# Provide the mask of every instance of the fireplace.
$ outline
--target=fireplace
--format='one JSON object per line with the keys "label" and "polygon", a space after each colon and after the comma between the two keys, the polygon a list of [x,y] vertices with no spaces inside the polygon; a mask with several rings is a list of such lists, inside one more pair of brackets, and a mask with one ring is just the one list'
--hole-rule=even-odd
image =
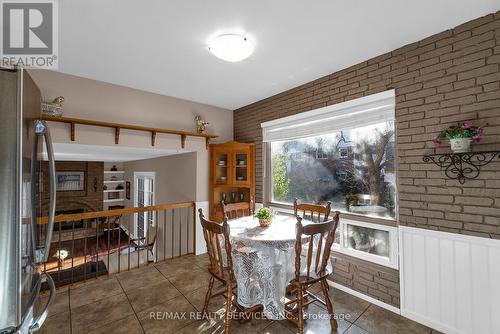
{"label": "fireplace", "polygon": [[[71,230],[73,228],[73,224],[74,222],[74,228],[76,229],[85,227],[84,226],[84,220],[82,219],[80,220],[72,221],[72,222],[68,222],[54,223],[54,231],[56,232],[60,230],[63,231],[67,230]],[[85,212],[84,209],[74,209],[70,210],[62,210],[56,211],[56,216],[59,215],[77,214]]]}

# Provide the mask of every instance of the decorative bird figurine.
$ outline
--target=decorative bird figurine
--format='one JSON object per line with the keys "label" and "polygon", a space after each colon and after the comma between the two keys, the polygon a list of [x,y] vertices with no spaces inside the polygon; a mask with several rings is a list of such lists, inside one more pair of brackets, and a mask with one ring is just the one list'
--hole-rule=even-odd
{"label": "decorative bird figurine", "polygon": [[56,98],[51,102],[43,101],[42,104],[42,112],[47,115],[54,116],[62,116],[63,111],[62,106],[62,105],[64,101],[65,100],[63,96],[60,96]]}
{"label": "decorative bird figurine", "polygon": [[201,116],[197,115],[195,118],[197,131],[199,133],[205,133],[206,131],[206,127],[209,123],[203,119],[202,120]]}

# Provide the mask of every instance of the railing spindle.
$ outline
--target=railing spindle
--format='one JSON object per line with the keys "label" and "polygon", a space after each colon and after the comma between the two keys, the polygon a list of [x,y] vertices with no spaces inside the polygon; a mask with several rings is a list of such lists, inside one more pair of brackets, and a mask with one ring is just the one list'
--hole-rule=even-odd
{"label": "railing spindle", "polygon": [[[146,221],[147,223],[147,228],[145,232],[145,234],[144,245],[142,245],[146,251],[146,264],[149,263],[149,231],[151,224],[150,226],[149,218],[149,214],[147,214],[148,217]],[[140,247],[138,253],[142,250]]]}
{"label": "railing spindle", "polygon": [[96,256],[95,260],[96,266],[95,278],[99,277],[98,276],[99,268],[99,253],[98,255],[99,249],[99,221],[97,218],[96,223],[96,248],[95,250]]}
{"label": "railing spindle", "polygon": [[[108,227],[107,232],[108,236],[107,234],[107,268],[109,268],[110,254],[110,233],[110,220],[111,219],[107,218]],[[108,271],[108,276],[109,274],[109,269]]]}
{"label": "railing spindle", "polygon": [[130,234],[131,234],[129,231],[128,236],[128,250],[127,254],[128,260],[128,266],[127,270],[130,270],[130,262],[131,254],[130,250],[131,240]]}
{"label": "railing spindle", "polygon": [[118,273],[120,273],[121,269],[121,230],[122,232],[121,225],[121,217],[122,219],[121,215],[118,219],[118,256]]}
{"label": "railing spindle", "polygon": [[179,216],[179,251],[178,256],[181,256],[182,254],[182,209],[180,209]]}
{"label": "railing spindle", "polygon": [[164,219],[163,230],[163,244],[164,250],[163,255],[163,260],[166,260],[166,244],[167,240],[166,233],[166,209],[164,209],[163,212]]}
{"label": "railing spindle", "polygon": [[[61,250],[61,223],[59,223],[58,226],[59,233],[58,238],[58,249],[56,253],[56,257],[58,262],[57,264],[58,268],[58,282],[62,281],[61,280],[61,275],[60,270],[61,272],[62,261],[60,260]],[[50,254],[50,250],[49,248],[49,252]]]}
{"label": "railing spindle", "polygon": [[175,257],[174,256],[174,225],[175,209],[172,209],[172,214],[171,227],[172,225],[171,232],[172,230],[171,237],[171,247],[172,249],[171,254],[171,258]]}
{"label": "railing spindle", "polygon": [[155,232],[156,240],[154,241],[155,253],[155,259],[154,261],[155,263],[158,262],[158,238],[159,240],[158,233],[158,224],[159,216],[156,210],[155,215],[156,216],[155,223]]}
{"label": "railing spindle", "polygon": [[72,239],[71,258],[71,283],[75,282],[74,281],[74,258],[75,254],[74,249],[75,240],[74,236],[75,230],[75,221],[72,221]]}
{"label": "railing spindle", "polygon": [[[138,245],[134,246],[136,250],[138,262],[137,263],[137,268],[139,268],[140,264],[140,253],[141,251],[139,247],[139,250],[136,246]],[[142,241],[139,241],[141,240],[137,241],[139,243]],[[145,235],[147,236],[147,231]]]}
{"label": "railing spindle", "polygon": [[186,254],[188,254],[190,253],[189,248],[189,226],[190,208],[186,208],[187,217],[186,222]]}
{"label": "railing spindle", "polygon": [[87,263],[87,234],[85,231],[84,248],[84,282],[86,281],[86,277]]}

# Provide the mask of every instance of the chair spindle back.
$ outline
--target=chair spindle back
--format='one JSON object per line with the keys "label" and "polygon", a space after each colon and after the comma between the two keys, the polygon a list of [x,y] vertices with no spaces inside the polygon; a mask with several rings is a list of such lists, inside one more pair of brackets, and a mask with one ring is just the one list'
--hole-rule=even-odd
{"label": "chair spindle back", "polygon": [[[199,209],[199,215],[208,252],[210,263],[209,269],[212,274],[222,279],[227,279],[234,280],[233,266],[231,254],[232,250],[229,238],[230,232],[229,223],[228,225],[226,217],[222,223],[222,224],[208,220],[203,215],[202,209]],[[223,246],[221,246],[221,241],[223,241]],[[225,258],[223,255],[225,251]]]}
{"label": "chair spindle back", "polygon": [[[329,202],[325,205],[312,204],[308,203],[304,203],[298,204],[298,200],[296,197],[294,200],[294,215],[299,217],[299,213],[302,212],[302,218],[305,219],[307,218],[317,223],[322,222],[320,221],[326,222],[328,219],[331,212],[331,202]],[[308,213],[311,217],[306,217]]]}
{"label": "chair spindle back", "polygon": [[231,219],[238,218],[246,216],[252,216],[253,214],[253,200],[251,197],[250,202],[244,202],[232,203],[226,204],[222,203],[223,216],[228,218],[226,219]]}
{"label": "chair spindle back", "polygon": [[298,281],[301,273],[301,264],[302,242],[303,234],[309,238],[308,243],[306,257],[307,262],[306,275],[309,279],[311,275],[311,268],[319,276],[324,275],[328,262],[336,230],[338,225],[340,212],[336,211],[334,217],[329,221],[303,226],[301,217],[297,217],[295,250],[296,254],[295,261],[295,276]]}

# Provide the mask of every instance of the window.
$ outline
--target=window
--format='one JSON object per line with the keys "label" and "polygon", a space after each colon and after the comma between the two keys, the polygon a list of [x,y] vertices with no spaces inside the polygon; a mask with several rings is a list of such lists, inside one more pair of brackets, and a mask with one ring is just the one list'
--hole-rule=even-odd
{"label": "window", "polygon": [[348,158],[348,152],[349,154],[348,148],[339,148],[339,157],[342,159]]}
{"label": "window", "polygon": [[263,123],[263,140],[268,148],[267,162],[268,188],[267,200],[272,203],[288,205],[292,205],[294,198],[306,202],[317,203],[332,202],[333,209],[358,215],[389,219],[396,219],[395,194],[395,138],[394,134],[395,92],[392,90]]}
{"label": "window", "polygon": [[322,147],[316,149],[316,159],[327,159],[328,157],[326,153],[325,152]]}
{"label": "window", "polygon": [[[336,131],[327,134],[283,141],[273,141],[270,145],[271,178],[270,197],[273,202],[292,204],[294,197],[305,202],[323,203],[331,200],[333,209],[356,214],[395,219],[394,136],[394,122],[390,121]],[[349,155],[347,148],[339,150],[338,146],[342,136],[348,136],[351,140],[353,154]],[[323,152],[340,152],[340,155],[327,155]],[[302,152],[302,159],[296,159],[297,152]]]}
{"label": "window", "polygon": [[341,218],[334,240],[332,250],[392,268],[398,268],[398,228],[390,225],[386,220],[396,220],[395,138],[394,134],[395,100],[395,92],[392,90],[263,123],[263,141],[267,146],[266,164],[267,174],[267,202],[276,209],[289,210],[295,197],[300,201],[322,204],[330,200],[333,209],[349,213]]}
{"label": "window", "polygon": [[[344,215],[339,224],[332,247],[335,251],[393,268],[398,268],[397,227],[388,226],[387,219],[396,220],[395,187],[395,150],[394,137],[395,91],[392,90],[263,123],[263,141],[267,146],[266,164],[268,186],[267,200],[272,207],[287,211],[284,206],[291,207],[295,197],[304,202],[323,203],[330,201],[334,210],[351,213],[353,215]],[[355,220],[356,216],[373,218]],[[384,219],[381,224],[375,223],[378,219]]]}
{"label": "window", "polygon": [[345,238],[343,247],[376,255],[386,258],[389,258],[389,232],[385,231],[361,226],[355,225],[347,225]]}
{"label": "window", "polygon": [[397,227],[378,224],[361,222],[348,219],[341,219],[335,235],[334,243],[332,249],[338,252],[389,267],[398,269],[398,231]]}
{"label": "window", "polygon": [[[154,205],[155,201],[154,191],[155,187],[155,172],[134,172],[134,207],[146,207]],[[146,236],[146,232],[149,226],[154,226],[155,222],[154,212],[148,211],[149,212],[136,213],[134,219],[134,236],[137,238],[142,238]]]}

